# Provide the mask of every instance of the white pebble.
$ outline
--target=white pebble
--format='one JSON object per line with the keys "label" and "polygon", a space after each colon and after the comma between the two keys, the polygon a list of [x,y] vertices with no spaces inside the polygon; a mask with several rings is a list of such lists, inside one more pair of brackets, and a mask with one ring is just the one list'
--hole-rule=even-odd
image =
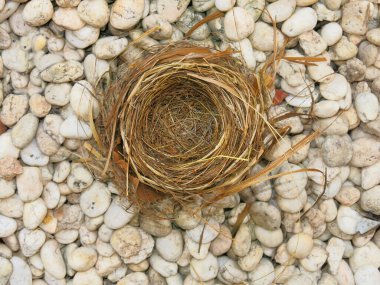
{"label": "white pebble", "polygon": [[111,194],[106,185],[102,183],[98,182],[94,182],[90,187],[81,194],[80,201],[80,205],[82,210],[87,216],[92,217],[96,217],[101,215],[106,212],[111,202]]}
{"label": "white pebble", "polygon": [[330,22],[332,23],[328,23],[322,27],[321,32],[321,37],[324,39],[328,46],[331,46],[337,43],[341,38],[343,34],[343,32],[342,28],[339,24],[335,22]]}
{"label": "white pebble", "polygon": [[40,198],[39,198],[31,202],[28,202],[24,204],[23,215],[23,222],[25,227],[31,230],[35,229],[41,224],[45,217],[47,213],[47,208],[44,203],[44,201]]}
{"label": "white pebble", "polygon": [[40,253],[41,257],[45,270],[55,278],[58,279],[62,279],[65,277],[66,273],[66,268],[64,260],[58,243],[54,240],[48,240],[42,247]]}
{"label": "white pebble", "polygon": [[355,107],[358,115],[361,121],[365,123],[376,119],[379,113],[379,101],[377,97],[373,93],[365,92],[366,93],[361,93],[355,96],[354,101]]}
{"label": "white pebble", "polygon": [[225,33],[228,39],[235,41],[239,41],[249,36],[253,32],[255,27],[253,19],[250,16],[247,11],[239,7],[235,7],[226,13],[224,19],[224,23]]}
{"label": "white pebble", "polygon": [[32,0],[26,4],[22,13],[23,18],[26,23],[32,26],[41,26],[45,24],[52,18],[53,14],[54,11],[53,6],[50,0]]}
{"label": "white pebble", "polygon": [[16,181],[18,192],[19,197],[25,202],[33,201],[39,197],[42,193],[43,189],[42,178],[41,170],[37,167],[23,167],[23,173],[17,176]]}
{"label": "white pebble", "polygon": [[311,8],[309,7],[305,7],[307,8],[301,8],[297,10],[296,11],[291,17],[284,22],[281,28],[281,31],[286,35],[290,37],[294,37],[311,30],[316,26],[317,22],[317,15],[315,11]]}
{"label": "white pebble", "polygon": [[17,224],[15,220],[11,218],[1,215],[0,216],[0,238],[2,238],[7,237],[11,235],[15,232],[17,228]]}
{"label": "white pebble", "polygon": [[136,25],[143,16],[144,8],[144,0],[117,0],[112,4],[110,19],[110,23],[114,28],[122,30],[126,30],[131,28]]}
{"label": "white pebble", "polygon": [[212,255],[213,254],[209,253],[208,254],[204,259],[200,260],[198,260],[194,258],[191,260],[190,267],[190,271],[191,275],[195,280],[204,282],[209,281],[213,279],[217,276],[218,270],[218,263],[217,258]]}

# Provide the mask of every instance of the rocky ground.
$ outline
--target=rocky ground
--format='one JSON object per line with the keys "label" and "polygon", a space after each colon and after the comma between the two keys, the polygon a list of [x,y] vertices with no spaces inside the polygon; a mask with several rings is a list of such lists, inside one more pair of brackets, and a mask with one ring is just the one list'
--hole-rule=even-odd
{"label": "rocky ground", "polygon": [[[127,285],[165,284],[170,285],[190,284],[313,285],[380,285],[380,234],[378,216],[380,212],[380,52],[379,6],[376,1],[317,0],[191,0],[56,0],[0,0],[0,277],[0,284],[21,285],[63,284],[86,285],[110,284]],[[72,162],[73,154],[92,134],[88,121],[90,106],[95,117],[100,110],[95,97],[97,83],[110,77],[109,72],[115,70],[118,55],[129,63],[140,56],[142,50],[154,44],[180,40],[195,23],[217,10],[225,12],[224,16],[200,27],[191,36],[190,41],[222,50],[231,46],[241,51],[241,57],[250,69],[259,68],[274,50],[272,18],[278,23],[277,39],[280,47],[286,37],[293,37],[286,49],[286,56],[323,56],[328,60],[309,67],[283,60],[278,68],[277,87],[289,94],[283,103],[272,108],[270,117],[288,111],[309,112],[311,107],[316,119],[312,122],[296,117],[288,119],[280,125],[291,125],[291,131],[265,159],[271,162],[313,130],[325,129],[322,136],[296,153],[276,173],[308,167],[327,171],[327,188],[323,194],[323,176],[315,172],[301,172],[263,183],[222,201],[222,207],[208,207],[201,212],[202,220],[180,210],[174,222],[153,220],[134,211],[125,211],[126,199],[120,196],[113,185],[97,182],[83,164]],[[232,239],[231,231],[247,200],[255,198],[251,212]],[[159,25],[160,30],[131,45],[145,31]],[[322,193],[322,200],[301,218],[300,214],[310,207]],[[257,165],[252,171],[258,171],[263,165]],[[264,6],[268,13],[262,13]]]}

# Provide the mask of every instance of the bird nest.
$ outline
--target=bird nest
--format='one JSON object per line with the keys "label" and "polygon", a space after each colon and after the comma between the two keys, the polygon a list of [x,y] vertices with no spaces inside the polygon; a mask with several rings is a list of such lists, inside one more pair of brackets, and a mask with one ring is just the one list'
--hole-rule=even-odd
{"label": "bird nest", "polygon": [[267,73],[268,65],[264,66],[258,74],[247,69],[231,50],[221,51],[181,43],[156,47],[149,49],[143,57],[132,64],[122,67],[105,94],[100,97],[101,114],[95,122],[96,128],[94,135],[99,155],[93,164],[97,177],[111,179],[122,192],[126,193],[131,200],[147,208],[147,203],[153,203],[165,198],[181,204],[201,199],[205,201],[214,201],[244,188],[249,184],[245,178],[251,167],[259,161],[268,146],[264,144],[265,137],[272,133],[272,138],[276,137],[266,115],[272,100],[269,90],[273,90],[273,73]]}

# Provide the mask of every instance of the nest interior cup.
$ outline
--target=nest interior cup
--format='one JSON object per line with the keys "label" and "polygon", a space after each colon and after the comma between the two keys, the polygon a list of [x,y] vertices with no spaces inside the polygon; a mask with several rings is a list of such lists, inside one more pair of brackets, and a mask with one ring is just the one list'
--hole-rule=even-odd
{"label": "nest interior cup", "polygon": [[195,195],[212,194],[215,187],[226,186],[239,182],[257,161],[262,153],[264,135],[266,127],[265,114],[270,103],[270,97],[261,87],[260,77],[250,71],[229,51],[219,52],[211,49],[182,43],[152,48],[139,60],[123,69],[101,100],[103,108],[98,124],[102,129],[102,140],[109,157],[108,169],[121,188],[128,184],[128,177],[136,177],[139,182],[176,199],[187,200]]}

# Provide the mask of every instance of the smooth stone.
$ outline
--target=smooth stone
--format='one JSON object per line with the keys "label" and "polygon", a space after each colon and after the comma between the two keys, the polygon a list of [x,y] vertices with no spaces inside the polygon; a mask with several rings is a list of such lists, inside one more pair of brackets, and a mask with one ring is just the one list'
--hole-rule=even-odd
{"label": "smooth stone", "polygon": [[56,183],[52,182],[48,182],[45,186],[43,191],[42,193],[42,197],[48,209],[53,209],[57,207],[60,201],[61,197],[59,187]]}
{"label": "smooth stone", "polygon": [[95,91],[90,83],[84,80],[81,80],[74,84],[71,90],[70,95],[70,104],[78,118],[82,120],[89,121],[91,117],[95,119],[99,113],[99,105],[97,101],[94,96],[95,95]]}
{"label": "smooth stone", "polygon": [[278,208],[268,203],[259,201],[254,203],[253,203],[250,209],[250,215],[252,220],[255,224],[268,230],[273,230],[278,229],[281,225],[281,213]]}
{"label": "smooth stone", "polygon": [[211,242],[218,236],[220,229],[220,225],[214,219],[210,219],[205,226],[203,223],[199,225],[195,228],[190,230],[187,230],[186,233],[192,240],[196,242],[207,243]]}
{"label": "smooth stone", "polygon": [[21,159],[26,165],[31,166],[44,166],[48,164],[49,160],[49,156],[46,155],[41,152],[35,139],[33,139],[28,145],[21,150],[20,155]]}
{"label": "smooth stone", "polygon": [[0,121],[5,125],[9,127],[10,127],[16,124],[26,113],[28,109],[28,99],[27,95],[15,95],[11,94],[6,97],[2,103],[2,108],[0,111]]}
{"label": "smooth stone", "polygon": [[18,218],[22,217],[24,204],[22,200],[16,195],[12,195],[11,197],[0,199],[0,214],[4,215],[11,218]]}
{"label": "smooth stone", "polygon": [[17,227],[17,224],[15,220],[11,218],[1,215],[0,216],[0,238],[4,238],[9,236],[16,232]]}
{"label": "smooth stone", "polygon": [[219,234],[216,239],[213,240],[210,245],[209,251],[215,256],[220,256],[224,254],[231,248],[232,242],[232,236],[231,232],[226,226],[222,225],[221,225]]}
{"label": "smooth stone", "polygon": [[69,244],[73,243],[78,239],[79,233],[77,230],[61,230],[57,232],[56,232],[54,236],[55,240],[61,244]]}
{"label": "smooth stone", "polygon": [[320,86],[320,92],[323,97],[328,100],[339,100],[343,99],[346,95],[348,91],[348,87],[346,78],[340,74],[338,73],[334,76],[333,80],[327,83],[321,83]]}
{"label": "smooth stone", "polygon": [[232,242],[232,250],[235,255],[239,257],[243,257],[247,255],[250,249],[251,245],[251,237],[252,239],[251,229],[248,225],[244,224],[242,224],[236,233],[234,238]]}
{"label": "smooth stone", "polygon": [[[149,280],[146,274],[142,272],[133,272],[128,274],[117,282],[117,285],[127,285],[131,284],[142,285],[149,285]],[[180,283],[175,283],[178,284]]]}
{"label": "smooth stone", "polygon": [[53,17],[54,9],[52,4],[50,0],[32,0],[26,4],[22,13],[23,18],[26,23],[32,26],[41,26],[45,24]]}
{"label": "smooth stone", "polygon": [[[258,50],[266,52],[267,51],[273,51],[274,49],[274,40],[273,33],[274,35],[274,30],[272,26],[266,23],[259,21],[255,23],[255,28],[252,34],[248,37],[251,42],[253,47]],[[282,46],[284,43],[284,37],[282,33],[278,30],[276,30],[276,34],[277,46],[278,47]]]}
{"label": "smooth stone", "polygon": [[79,49],[84,49],[95,43],[98,40],[100,32],[100,29],[89,25],[85,25],[85,26],[78,30],[74,30],[74,31],[67,30],[65,33],[65,37],[68,42],[75,47]]}
{"label": "smooth stone", "polygon": [[296,1],[294,0],[280,0],[272,3],[271,3],[265,7],[266,11],[263,12],[262,17],[263,21],[267,22],[268,23],[272,23],[272,21],[275,21],[276,23],[280,23],[285,21],[286,20],[292,15],[295,10],[296,6]]}
{"label": "smooth stone", "polygon": [[300,8],[296,10],[294,14],[284,22],[281,28],[281,31],[286,35],[290,37],[293,37],[298,36],[305,32],[312,30],[316,26],[317,22],[317,15],[315,11],[311,8],[309,7],[305,7],[307,8]]}
{"label": "smooth stone", "polygon": [[208,253],[206,257],[204,259],[200,260],[193,258],[190,263],[190,273],[193,278],[198,281],[202,281],[204,282],[209,281],[213,279],[217,276],[219,267],[217,258],[210,253]]}
{"label": "smooth stone", "polygon": [[168,23],[173,23],[177,21],[184,12],[188,6],[191,0],[157,0],[157,13],[164,18],[170,22]]}
{"label": "smooth stone", "polygon": [[[148,16],[143,19],[142,24],[144,31],[147,31],[153,28],[158,26],[160,29],[157,31],[149,35],[154,39],[159,40],[163,40],[171,38],[173,32],[173,28],[169,22],[165,19],[157,14],[153,14]],[[124,49],[126,48],[127,42],[125,42],[123,50]],[[199,28],[195,31],[199,32]],[[197,15],[199,14],[195,14],[193,15]],[[197,19],[193,19],[193,21],[195,20]]]}
{"label": "smooth stone", "polygon": [[64,137],[70,139],[75,139],[86,140],[92,137],[92,131],[90,125],[85,122],[80,120],[74,115],[70,115],[69,117],[64,120],[60,128],[60,134]]}
{"label": "smooth stone", "polygon": [[107,24],[109,20],[110,12],[107,3],[107,1],[103,0],[84,0],[79,3],[77,10],[79,17],[87,24],[97,28],[101,28]]}
{"label": "smooth stone", "polygon": [[49,104],[59,106],[64,106],[69,103],[70,99],[70,92],[72,87],[70,83],[65,83],[57,84],[51,83],[46,86],[44,93],[46,100]]}
{"label": "smooth stone", "polygon": [[5,285],[7,284],[9,279],[11,275],[13,270],[13,266],[12,264],[7,258],[0,256],[0,284]]}
{"label": "smooth stone", "polygon": [[104,216],[104,223],[111,229],[118,229],[124,226],[130,222],[136,215],[137,211],[134,207],[130,207],[130,204],[127,200],[127,206],[130,208],[125,209],[123,206],[124,200],[116,198],[114,198],[106,212]]}
{"label": "smooth stone", "polygon": [[8,49],[2,51],[2,55],[3,65],[9,69],[12,70],[22,73],[27,71],[29,66],[28,63],[28,56],[27,52],[16,47],[12,48]]}
{"label": "smooth stone", "polygon": [[113,4],[111,10],[110,19],[110,23],[114,28],[122,30],[127,30],[131,28],[137,24],[143,16],[144,8],[144,0],[116,0]]}
{"label": "smooth stone", "polygon": [[365,167],[370,166],[374,164],[380,160],[380,143],[377,139],[364,137],[353,140],[352,144],[353,150],[353,156],[350,162],[351,166],[360,167]]}
{"label": "smooth stone", "polygon": [[224,31],[227,38],[233,41],[238,41],[242,40],[248,36],[253,33],[255,27],[255,23],[246,10],[240,7],[235,7],[226,13],[224,20]]}
{"label": "smooth stone", "polygon": [[137,254],[134,255],[126,258],[123,258],[124,263],[127,264],[137,264],[142,262],[148,258],[152,253],[155,244],[154,240],[151,235],[150,235],[142,229],[138,229],[139,232],[141,237],[141,243],[142,245]]}
{"label": "smooth stone", "polygon": [[96,43],[93,47],[93,52],[96,56],[97,58],[102,59],[113,59],[117,57],[119,55],[125,50],[128,44],[128,40],[125,38],[121,38],[114,36],[110,36],[112,37],[104,37],[96,41]]}
{"label": "smooth stone", "polygon": [[282,243],[283,239],[283,234],[281,229],[278,229],[271,231],[255,225],[254,232],[257,238],[263,246],[270,247],[276,247],[280,245]]}
{"label": "smooth stone", "polygon": [[251,272],[248,275],[249,280],[251,280],[251,284],[253,285],[268,284],[268,285],[272,283],[273,282],[275,278],[274,267],[272,263],[269,259],[265,258],[263,258],[255,269]]}
{"label": "smooth stone", "polygon": [[23,167],[23,173],[17,176],[16,181],[19,196],[24,202],[28,202],[33,201],[39,197],[42,193],[43,189],[42,180],[41,170],[37,167]]}
{"label": "smooth stone", "polygon": [[18,237],[18,239],[20,246],[21,251],[24,256],[29,257],[33,256],[34,254],[38,253],[43,244],[45,243],[46,237],[45,233],[41,230],[40,229],[30,230],[26,228],[24,228],[19,232]]}
{"label": "smooth stone", "polygon": [[96,217],[101,215],[105,213],[109,206],[111,202],[111,194],[106,185],[102,183],[96,181],[87,189],[81,194],[80,199],[80,205],[82,210],[87,216],[92,217]]}
{"label": "smooth stone", "polygon": [[377,267],[376,267],[372,265],[364,265],[366,266],[359,267],[355,273],[354,276],[356,284],[357,285],[367,285],[380,284],[380,273]]}
{"label": "smooth stone", "polygon": [[156,249],[159,254],[163,258],[167,261],[172,262],[176,262],[180,257],[182,253],[183,249],[183,240],[181,232],[178,230],[172,230],[168,235],[164,237],[160,237],[156,239]]}
{"label": "smooth stone", "polygon": [[218,274],[220,279],[227,282],[236,283],[236,281],[246,281],[248,278],[248,274],[239,268],[239,266],[236,261],[231,259],[228,257],[223,256],[218,258],[219,269],[219,273]]}
{"label": "smooth stone", "polygon": [[21,258],[17,256],[13,256],[10,260],[11,261],[13,270],[9,280],[9,284],[12,285],[32,285],[32,273],[30,268],[28,264]]}
{"label": "smooth stone", "polygon": [[[296,172],[298,173],[293,173],[285,175],[276,179],[274,183],[274,187],[277,194],[282,197],[286,199],[293,199],[297,197],[305,188],[307,183],[307,174],[304,172]],[[284,165],[280,168],[280,172],[283,173],[300,170],[301,169],[298,165],[288,163]]]}
{"label": "smooth stone", "polygon": [[365,93],[361,93],[355,96],[354,99],[354,104],[358,115],[361,121],[364,123],[375,120],[378,116],[379,112],[379,101],[377,97],[377,96],[372,93],[367,92]]}
{"label": "smooth stone", "polygon": [[39,198],[31,202],[28,202],[24,204],[23,217],[23,221],[25,228],[32,230],[36,229],[43,221],[47,213],[47,208],[44,203],[44,201],[40,198]]}
{"label": "smooth stone", "polygon": [[97,254],[96,250],[90,247],[80,247],[75,249],[74,249],[69,256],[68,261],[68,265],[73,269],[76,271],[80,271],[80,272],[88,270],[94,266],[97,260]]}
{"label": "smooth stone", "polygon": [[53,177],[53,181],[57,183],[61,183],[64,182],[69,175],[71,171],[71,166],[70,162],[66,161],[61,161],[63,162],[60,162],[55,165]]}
{"label": "smooth stone", "polygon": [[380,186],[378,185],[368,190],[361,193],[360,200],[360,205],[363,210],[370,212],[376,215],[380,215]]}
{"label": "smooth stone", "polygon": [[70,30],[77,30],[82,28],[85,24],[81,19],[78,14],[78,13],[77,9],[73,8],[63,8],[61,7],[56,10],[55,11],[52,20],[56,25],[60,26],[65,29]]}
{"label": "smooth stone", "polygon": [[20,119],[12,129],[11,132],[12,142],[14,146],[21,149],[28,145],[33,139],[36,134],[38,126],[39,121],[37,117],[30,113],[27,113],[27,114],[20,118]]}
{"label": "smooth stone", "polygon": [[113,232],[111,237],[110,242],[112,246],[119,255],[123,258],[128,258],[137,254],[138,254],[140,249],[142,245],[142,241],[141,234],[137,228],[130,226],[126,226]]}
{"label": "smooth stone", "polygon": [[176,263],[170,262],[167,261],[158,255],[157,253],[153,253],[151,257],[149,258],[149,262],[152,268],[161,275],[161,276],[166,277],[174,276],[178,271],[178,266]]}
{"label": "smooth stone", "polygon": [[58,63],[51,66],[45,70],[41,72],[40,77],[45,81],[55,83],[63,83],[73,81],[79,78],[83,75],[83,67],[79,62],[71,60],[63,62],[59,63]]}
{"label": "smooth stone", "polygon": [[171,221],[167,219],[152,219],[145,215],[140,215],[139,217],[140,227],[145,231],[151,235],[155,236],[156,237],[160,237],[167,236],[172,230],[172,228]]}
{"label": "smooth stone", "polygon": [[90,186],[93,183],[94,179],[90,171],[82,165],[78,164],[79,165],[73,165],[71,171],[70,175],[67,178],[67,184],[71,191],[75,193],[79,193]]}
{"label": "smooth stone", "polygon": [[16,184],[14,180],[8,180],[0,178],[0,190],[1,188],[0,195],[0,199],[8,198],[12,196],[15,193],[16,189]]}
{"label": "smooth stone", "polygon": [[298,259],[302,259],[308,256],[311,252],[313,248],[313,241],[312,236],[309,235],[304,233],[298,233],[300,234],[293,235],[288,241],[287,246],[287,250],[291,256]]}
{"label": "smooth stone", "polygon": [[321,148],[322,152],[322,157],[325,164],[330,167],[338,167],[347,165],[350,161],[352,157],[353,151],[352,149],[351,138],[347,136],[343,136],[331,135],[332,136],[327,136]]}
{"label": "smooth stone", "polygon": [[72,283],[74,285],[102,285],[103,283],[103,279],[98,275],[96,269],[94,268],[92,268],[88,270],[83,272],[77,272],[74,277]]}
{"label": "smooth stone", "polygon": [[342,27],[338,24],[340,23],[332,22],[330,23],[328,23],[322,27],[320,32],[321,34],[321,36],[327,44],[329,46],[331,46],[335,44],[341,39],[343,32]]}
{"label": "smooth stone", "polygon": [[62,279],[65,277],[66,273],[66,268],[64,260],[58,243],[54,240],[48,240],[42,247],[40,253],[42,261],[43,264],[46,271],[54,277],[58,279]]}
{"label": "smooth stone", "polygon": [[312,30],[304,33],[299,36],[299,42],[304,52],[307,56],[316,56],[324,52],[327,48],[327,44],[323,38],[316,32],[316,31]]}
{"label": "smooth stone", "polygon": [[361,187],[365,190],[371,189],[373,187],[379,184],[380,184],[380,176],[377,174],[380,173],[380,162],[378,162],[370,166],[362,168],[361,175]]}
{"label": "smooth stone", "polygon": [[349,263],[350,267],[353,272],[356,272],[360,267],[368,265],[375,266],[377,269],[380,265],[380,254],[379,256],[380,250],[378,246],[377,248],[377,245],[370,241],[365,245],[361,247],[355,247],[352,254],[349,258]]}
{"label": "smooth stone", "polygon": [[340,206],[338,210],[337,219],[337,224],[340,230],[346,234],[352,235],[356,233],[357,231],[357,226],[360,221],[362,217],[358,212],[349,207],[345,206]]}

